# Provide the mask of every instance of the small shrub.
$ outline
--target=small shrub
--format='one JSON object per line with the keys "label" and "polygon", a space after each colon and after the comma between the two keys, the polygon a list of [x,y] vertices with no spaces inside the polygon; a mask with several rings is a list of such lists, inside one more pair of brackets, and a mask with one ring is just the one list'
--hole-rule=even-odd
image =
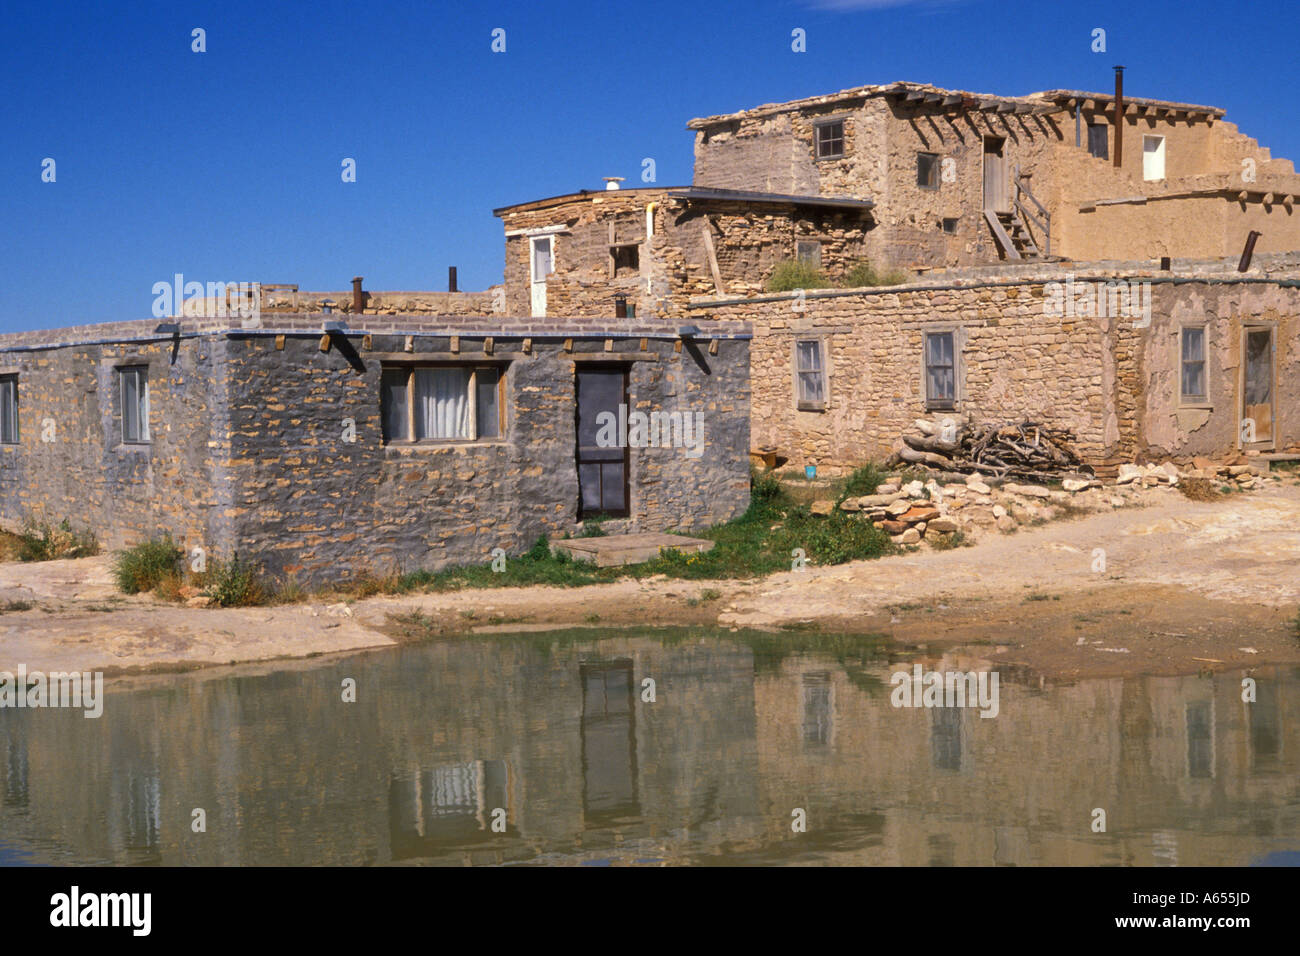
{"label": "small shrub", "polygon": [[972,541],[968,539],[962,531],[956,531],[948,534],[938,535],[932,537],[927,535],[926,540],[931,542],[932,549],[944,551],[972,545]]}
{"label": "small shrub", "polygon": [[95,536],[89,530],[79,532],[72,529],[69,520],[65,518],[55,526],[47,522],[28,521],[19,535],[18,556],[21,561],[42,561],[83,557],[98,554],[99,550]]}
{"label": "small shrub", "polygon": [[766,470],[761,471],[751,468],[751,502],[771,503],[782,497],[783,491],[780,479],[772,471]]}
{"label": "small shrub", "polygon": [[811,264],[801,260],[786,260],[776,264],[771,275],[767,281],[766,288],[768,292],[784,292],[799,289],[815,289],[828,287],[831,283],[821,271]]}
{"label": "small shrub", "polygon": [[154,590],[167,576],[178,576],[177,563],[182,558],[182,552],[175,544],[168,533],[160,538],[152,538],[116,554],[113,565],[113,573],[119,589],[128,594],[134,594]]}
{"label": "small shrub", "polygon": [[1184,478],[1179,481],[1177,487],[1185,497],[1195,501],[1211,501],[1220,496],[1214,489],[1213,483],[1210,479],[1202,478]]}
{"label": "small shrub", "polygon": [[230,561],[210,561],[205,592],[215,606],[234,607],[257,605],[266,602],[266,591],[258,580],[254,567],[236,554]]}
{"label": "small shrub", "polygon": [[875,266],[867,260],[860,260],[851,267],[845,275],[842,285],[847,288],[853,288],[898,285],[907,282],[909,277],[906,272],[896,269],[877,270]]}
{"label": "small shrub", "polygon": [[885,479],[885,473],[873,463],[868,463],[852,472],[845,482],[839,501],[849,497],[856,497],[874,494],[879,486]]}

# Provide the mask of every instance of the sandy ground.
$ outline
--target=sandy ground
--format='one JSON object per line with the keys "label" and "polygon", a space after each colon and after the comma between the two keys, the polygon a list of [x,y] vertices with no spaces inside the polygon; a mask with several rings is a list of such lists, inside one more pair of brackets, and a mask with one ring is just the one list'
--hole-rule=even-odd
{"label": "sandy ground", "polygon": [[[106,557],[34,564],[0,563],[0,602],[30,602],[32,609],[0,612],[0,670],[97,670],[119,673],[273,660],[387,647],[404,640],[487,631],[514,632],[545,628],[680,625],[879,633],[907,645],[986,645],[1005,662],[1059,678],[1178,672],[1300,662],[1300,642],[1292,625],[1300,600],[1300,486],[1293,481],[1207,503],[1192,502],[1174,490],[1152,489],[1145,505],[983,537],[976,546],[941,552],[927,548],[887,559],[780,574],[752,582],[629,581],[574,589],[494,589],[252,609],[185,609],[144,597],[124,598],[113,589]],[[1096,570],[1096,549],[1105,550],[1105,571]]]}

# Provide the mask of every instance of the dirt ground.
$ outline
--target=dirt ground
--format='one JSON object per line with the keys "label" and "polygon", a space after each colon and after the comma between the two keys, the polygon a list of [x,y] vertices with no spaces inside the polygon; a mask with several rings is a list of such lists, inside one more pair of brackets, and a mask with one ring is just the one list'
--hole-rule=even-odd
{"label": "dirt ground", "polygon": [[112,585],[107,557],[29,564],[0,562],[0,611],[0,643],[0,670],[101,670],[107,673],[144,672],[342,653],[438,636],[573,627],[607,628],[679,625],[872,633],[937,650],[948,645],[983,645],[1008,666],[1022,666],[1056,679],[1148,673],[1181,673],[1300,661],[1300,641],[1293,625],[1300,602],[1300,485],[1290,482],[1206,503],[1191,501],[1172,489],[1151,489],[1142,505],[983,537],[975,546],[939,552],[925,547],[909,554],[740,582],[653,579],[577,588],[494,589],[248,609],[186,609],[142,597],[123,598]]}

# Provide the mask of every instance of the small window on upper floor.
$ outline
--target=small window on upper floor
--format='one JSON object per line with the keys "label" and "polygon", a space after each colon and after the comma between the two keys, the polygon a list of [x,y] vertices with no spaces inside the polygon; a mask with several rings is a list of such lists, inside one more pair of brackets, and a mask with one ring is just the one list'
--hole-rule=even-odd
{"label": "small window on upper floor", "polygon": [[821,268],[821,242],[816,240],[796,240],[796,258],[800,261],[815,268]]}
{"label": "small window on upper floor", "polygon": [[844,123],[842,119],[818,123],[815,127],[815,158],[819,160],[844,157]]}
{"label": "small window on upper floor", "polygon": [[949,218],[943,218],[941,224],[942,231],[947,234],[956,234],[958,230],[959,219],[954,217]]}
{"label": "small window on upper floor", "polygon": [[1155,180],[1161,180],[1165,178],[1165,137],[1156,135],[1143,135],[1143,178],[1148,181]]}
{"label": "small window on upper floor", "polygon": [[14,374],[0,376],[0,443],[7,444],[15,444],[19,442],[18,419],[18,376]]}
{"label": "small window on upper floor", "polygon": [[147,366],[127,366],[118,368],[120,393],[121,440],[123,444],[147,444],[150,440],[150,430],[149,426],[150,410]]}
{"label": "small window on upper floor", "polygon": [[1088,127],[1088,152],[1094,157],[1105,160],[1109,160],[1108,145],[1108,125],[1103,123],[1090,123]]}
{"label": "small window on upper floor", "polygon": [[938,189],[940,185],[939,168],[939,154],[925,152],[917,152],[917,186],[928,189]]}

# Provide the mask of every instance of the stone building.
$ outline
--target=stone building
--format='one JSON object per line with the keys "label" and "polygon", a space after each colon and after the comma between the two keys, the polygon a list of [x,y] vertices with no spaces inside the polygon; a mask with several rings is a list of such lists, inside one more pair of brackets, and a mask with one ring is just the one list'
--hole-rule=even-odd
{"label": "stone building", "polygon": [[804,291],[735,299],[695,300],[699,323],[744,319],[753,326],[751,415],[754,446],[775,448],[794,463],[849,466],[884,457],[897,448],[901,435],[916,418],[979,420],[1029,419],[1075,431],[1082,458],[1103,467],[1144,458],[1218,456],[1240,450],[1273,453],[1300,451],[1300,269],[1292,256],[1261,257],[1249,274],[1238,273],[1230,262],[1174,263],[1170,273],[1151,269],[1149,263],[1096,263],[1067,272],[1057,263],[997,271],[970,269],[890,288]]}
{"label": "stone building", "polygon": [[758,193],[693,187],[655,188],[585,191],[494,209],[505,227],[505,309],[513,315],[609,315],[615,294],[623,296],[632,315],[684,315],[691,296],[747,295],[762,292],[777,263],[801,258],[839,280],[863,257],[868,233],[874,226],[871,200]]}
{"label": "stone building", "polygon": [[[501,317],[353,316],[345,324],[334,315],[271,314],[250,329],[224,319],[129,322],[0,335],[0,517],[10,528],[34,516],[91,527],[106,547],[119,547],[168,530],[176,542],[226,559],[236,551],[270,572],[310,582],[487,561],[495,547],[516,555],[539,538],[576,532],[585,518],[608,515],[610,530],[657,531],[697,529],[735,517],[748,505],[748,330],[741,323],[716,323],[698,338],[675,323],[584,319],[521,320]],[[649,418],[649,434],[622,425],[639,414]],[[620,424],[602,437],[599,428],[612,420]]]}
{"label": "stone building", "polygon": [[1240,254],[1251,231],[1259,231],[1259,251],[1300,250],[1300,218],[1295,212],[1300,183],[1291,161],[1277,158],[1223,119],[1222,108],[1124,96],[1119,83],[1114,94],[1061,90],[1011,97],[947,90],[920,83],[873,85],[689,121],[695,136],[694,186],[873,200],[876,226],[865,240],[868,258],[906,268],[929,268],[1051,256],[1080,260],[1105,259],[1214,258]]}

